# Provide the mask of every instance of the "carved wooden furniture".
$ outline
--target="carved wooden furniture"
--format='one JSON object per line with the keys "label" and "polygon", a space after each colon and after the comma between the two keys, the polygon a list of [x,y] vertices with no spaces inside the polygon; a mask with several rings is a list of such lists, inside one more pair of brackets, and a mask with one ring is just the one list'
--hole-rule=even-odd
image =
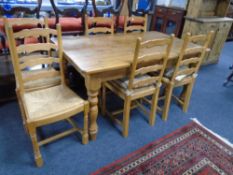
{"label": "carved wooden furniture", "polygon": [[173,7],[157,6],[156,5],[153,17],[151,26],[151,30],[156,31],[158,31],[169,34],[173,33],[178,37],[181,35],[183,27],[184,21],[184,17],[186,12],[185,9],[177,8]]}
{"label": "carved wooden furniture", "polygon": [[[207,51],[210,42],[213,36],[214,32],[213,31],[206,35],[197,35],[191,36],[190,33],[186,34],[184,38],[184,42],[182,47],[180,51],[179,57],[176,63],[173,68],[166,73],[165,76],[162,81],[165,85],[165,99],[162,116],[163,120],[167,120],[172,96],[180,103],[184,112],[187,112],[193,88],[197,75],[199,69],[203,59]],[[176,97],[177,96],[172,95],[173,89],[176,87],[180,87],[181,86],[185,86],[186,89],[183,92],[180,98]],[[203,46],[199,46],[199,48],[188,48],[188,44],[191,42],[199,43],[203,43]],[[184,55],[195,50],[197,54],[193,56],[188,57]]]}
{"label": "carved wooden furniture", "polygon": [[91,34],[106,33],[114,34],[114,17],[109,18],[105,17],[88,17],[86,14],[85,19],[85,34],[87,35]]}
{"label": "carved wooden furniture", "polygon": [[[155,123],[157,104],[161,85],[161,81],[164,73],[174,37],[169,38],[149,40],[142,42],[141,38],[138,38],[137,41],[133,60],[130,71],[128,76],[124,78],[107,82],[103,84],[102,99],[102,107],[103,115],[107,114],[117,123],[121,125],[123,129],[122,133],[124,137],[128,136],[129,125],[130,115],[130,111],[133,103],[136,103],[138,107],[142,108],[142,111],[149,115],[149,123],[152,127]],[[111,113],[106,110],[106,89],[109,89],[122,99],[124,100],[124,109],[122,110],[111,112]],[[140,102],[140,98],[141,99],[148,96],[152,96],[152,102],[150,111],[148,114],[148,109]],[[155,47],[163,48],[159,52],[155,52],[151,54],[146,54],[149,49],[153,49]],[[123,122],[117,118],[123,111]],[[147,75],[150,73],[157,73],[152,75]],[[145,62],[152,62],[149,64],[145,64]]]}
{"label": "carved wooden furniture", "polygon": [[[92,139],[95,139],[97,134],[98,128],[96,121],[98,114],[98,94],[101,87],[101,83],[105,82],[105,81],[117,79],[125,77],[129,74],[131,64],[133,60],[134,51],[137,38],[141,36],[142,41],[170,37],[164,34],[156,32],[149,32],[139,33],[135,32],[134,33],[124,34],[106,35],[86,36],[77,38],[77,37],[63,37],[64,54],[65,60],[72,64],[75,68],[85,79],[85,84],[87,89],[88,99],[90,103],[90,128],[89,128]],[[169,56],[169,62],[171,62],[177,58],[183,41],[179,39],[175,39],[171,52]],[[189,47],[198,47],[195,45],[190,43]],[[153,50],[156,51],[161,51],[159,50]]]}
{"label": "carved wooden furniture", "polygon": [[147,14],[143,15],[145,16],[133,16],[127,17],[126,15],[125,20],[124,29],[124,33],[135,31],[141,31],[146,32],[147,30],[147,23],[148,17],[147,19]]}
{"label": "carved wooden furniture", "polygon": [[60,9],[59,8],[56,4],[54,0],[50,0],[52,6],[55,14],[55,18],[49,18],[48,20],[49,26],[50,28],[54,28],[58,23],[61,25],[62,29],[62,34],[84,34],[85,32],[84,30],[85,26],[84,21],[86,10],[88,4],[88,0],[85,0],[85,2],[82,8],[80,9],[79,10],[78,5],[68,5],[66,6],[71,6],[62,10]]}
{"label": "carved wooden furniture", "polygon": [[221,51],[226,40],[229,32],[232,25],[233,19],[225,17],[230,3],[230,0],[198,0],[196,1],[189,1],[187,12],[185,19],[185,23],[183,31],[183,35],[184,35],[188,32],[189,32],[195,35],[203,33],[203,34],[207,32],[208,31],[214,30],[215,31],[215,35],[210,45],[211,51],[203,60],[203,64],[211,64],[216,63],[218,62]]}
{"label": "carved wooden furniture", "polygon": [[[7,35],[9,39],[9,45],[15,73],[18,100],[23,120],[25,124],[25,127],[31,139],[33,147],[36,164],[39,167],[43,165],[43,161],[41,155],[39,147],[57,139],[61,138],[77,131],[82,134],[82,140],[83,144],[88,143],[88,102],[86,102],[78,96],[66,86],[64,75],[64,65],[62,65],[62,49],[61,28],[58,24],[56,30],[47,28],[43,29],[42,28],[26,29],[18,32],[14,32],[11,26],[6,26]],[[38,141],[36,132],[36,128],[56,122],[65,120],[71,124],[72,128],[66,131],[51,137]],[[15,40],[32,36],[37,38],[41,37],[46,38],[46,43],[24,44],[17,46]],[[84,112],[84,125],[83,129],[78,128],[71,118],[73,116],[80,112]],[[50,78],[57,78],[61,80],[59,84],[55,85],[48,84]],[[52,44],[50,41],[50,36],[56,36],[58,40],[58,44]],[[41,82],[39,87],[37,83],[34,83],[34,88],[27,89],[28,83]],[[61,68],[58,70],[53,68],[55,64]],[[25,24],[26,19],[19,22],[20,23]],[[41,67],[42,64],[48,66]],[[35,66],[40,66],[40,68],[35,68]],[[43,51],[44,55],[40,55]]]}

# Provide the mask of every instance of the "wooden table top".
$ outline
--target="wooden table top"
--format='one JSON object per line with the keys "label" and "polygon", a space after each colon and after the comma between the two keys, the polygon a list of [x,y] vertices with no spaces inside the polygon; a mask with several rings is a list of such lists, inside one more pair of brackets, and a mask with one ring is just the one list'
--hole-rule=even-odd
{"label": "wooden table top", "polygon": [[[71,36],[63,37],[64,56],[81,72],[87,74],[91,74],[111,70],[124,68],[129,67],[133,59],[135,46],[136,46],[136,38],[140,37],[144,40],[148,40],[152,39],[168,37],[168,35],[153,31],[153,32],[138,33],[122,34],[123,33],[112,35],[103,35],[83,36],[77,37]],[[169,59],[177,58],[182,44],[182,40],[177,38],[176,38],[174,42],[172,50]],[[160,52],[160,47],[156,50],[154,49],[150,52]],[[191,43],[189,47],[196,47],[198,46]]]}

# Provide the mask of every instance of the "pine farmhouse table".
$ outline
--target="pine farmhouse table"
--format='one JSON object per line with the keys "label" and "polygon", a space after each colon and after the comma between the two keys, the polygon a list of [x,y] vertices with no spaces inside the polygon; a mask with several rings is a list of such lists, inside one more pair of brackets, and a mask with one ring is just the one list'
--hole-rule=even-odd
{"label": "pine farmhouse table", "polygon": [[[129,74],[130,66],[133,59],[134,51],[136,44],[136,40],[139,36],[143,40],[147,40],[159,38],[169,37],[168,35],[153,31],[152,32],[138,33],[107,35],[102,35],[80,36],[79,37],[73,36],[69,36],[63,37],[63,51],[65,63],[69,63],[73,65],[76,70],[85,78],[85,85],[87,89],[88,99],[90,103],[90,123],[89,132],[92,140],[95,140],[98,130],[97,120],[98,112],[98,94],[101,87],[102,82],[116,79],[124,77]],[[182,45],[182,40],[177,38],[176,38],[174,42],[173,47],[171,53],[169,57],[169,61],[177,59],[179,54],[179,51]],[[190,43],[190,48],[194,48],[199,46]],[[151,52],[156,52],[156,50],[151,50]]]}

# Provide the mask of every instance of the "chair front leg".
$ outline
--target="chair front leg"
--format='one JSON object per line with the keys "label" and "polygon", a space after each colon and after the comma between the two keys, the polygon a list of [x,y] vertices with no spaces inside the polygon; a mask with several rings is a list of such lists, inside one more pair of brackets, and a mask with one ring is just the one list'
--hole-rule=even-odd
{"label": "chair front leg", "polygon": [[124,106],[123,117],[123,133],[122,133],[124,137],[128,137],[129,124],[129,120],[131,107],[131,101],[130,97],[126,97],[126,98],[124,102]]}
{"label": "chair front leg", "polygon": [[23,125],[26,133],[28,134],[28,128],[26,126],[26,119],[25,112],[23,106],[21,97],[18,89],[16,89],[16,95],[17,97],[20,110],[22,119],[23,121]]}
{"label": "chair front leg", "polygon": [[155,91],[155,92],[152,97],[151,106],[150,116],[149,123],[151,126],[154,126],[156,118],[156,112],[157,108],[158,100],[160,89],[161,88],[157,88]]}
{"label": "chair front leg", "polygon": [[37,138],[36,129],[31,123],[29,126],[28,124],[28,129],[29,133],[32,143],[34,154],[34,156],[37,167],[41,167],[43,165],[43,161],[40,151]]}
{"label": "chair front leg", "polygon": [[169,110],[172,97],[173,87],[173,85],[172,84],[168,84],[165,90],[165,99],[163,108],[162,119],[165,121],[167,121],[168,115]]}

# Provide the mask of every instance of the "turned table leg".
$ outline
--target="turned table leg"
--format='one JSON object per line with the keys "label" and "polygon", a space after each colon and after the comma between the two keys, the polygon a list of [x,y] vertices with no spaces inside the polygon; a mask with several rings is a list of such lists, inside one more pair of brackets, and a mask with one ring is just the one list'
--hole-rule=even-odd
{"label": "turned table leg", "polygon": [[90,111],[89,124],[90,122],[89,131],[91,139],[92,140],[96,140],[96,136],[98,131],[97,119],[98,115],[98,95],[101,85],[101,81],[98,79],[94,79],[89,76],[85,78],[86,88],[87,88],[88,100],[90,104]]}

